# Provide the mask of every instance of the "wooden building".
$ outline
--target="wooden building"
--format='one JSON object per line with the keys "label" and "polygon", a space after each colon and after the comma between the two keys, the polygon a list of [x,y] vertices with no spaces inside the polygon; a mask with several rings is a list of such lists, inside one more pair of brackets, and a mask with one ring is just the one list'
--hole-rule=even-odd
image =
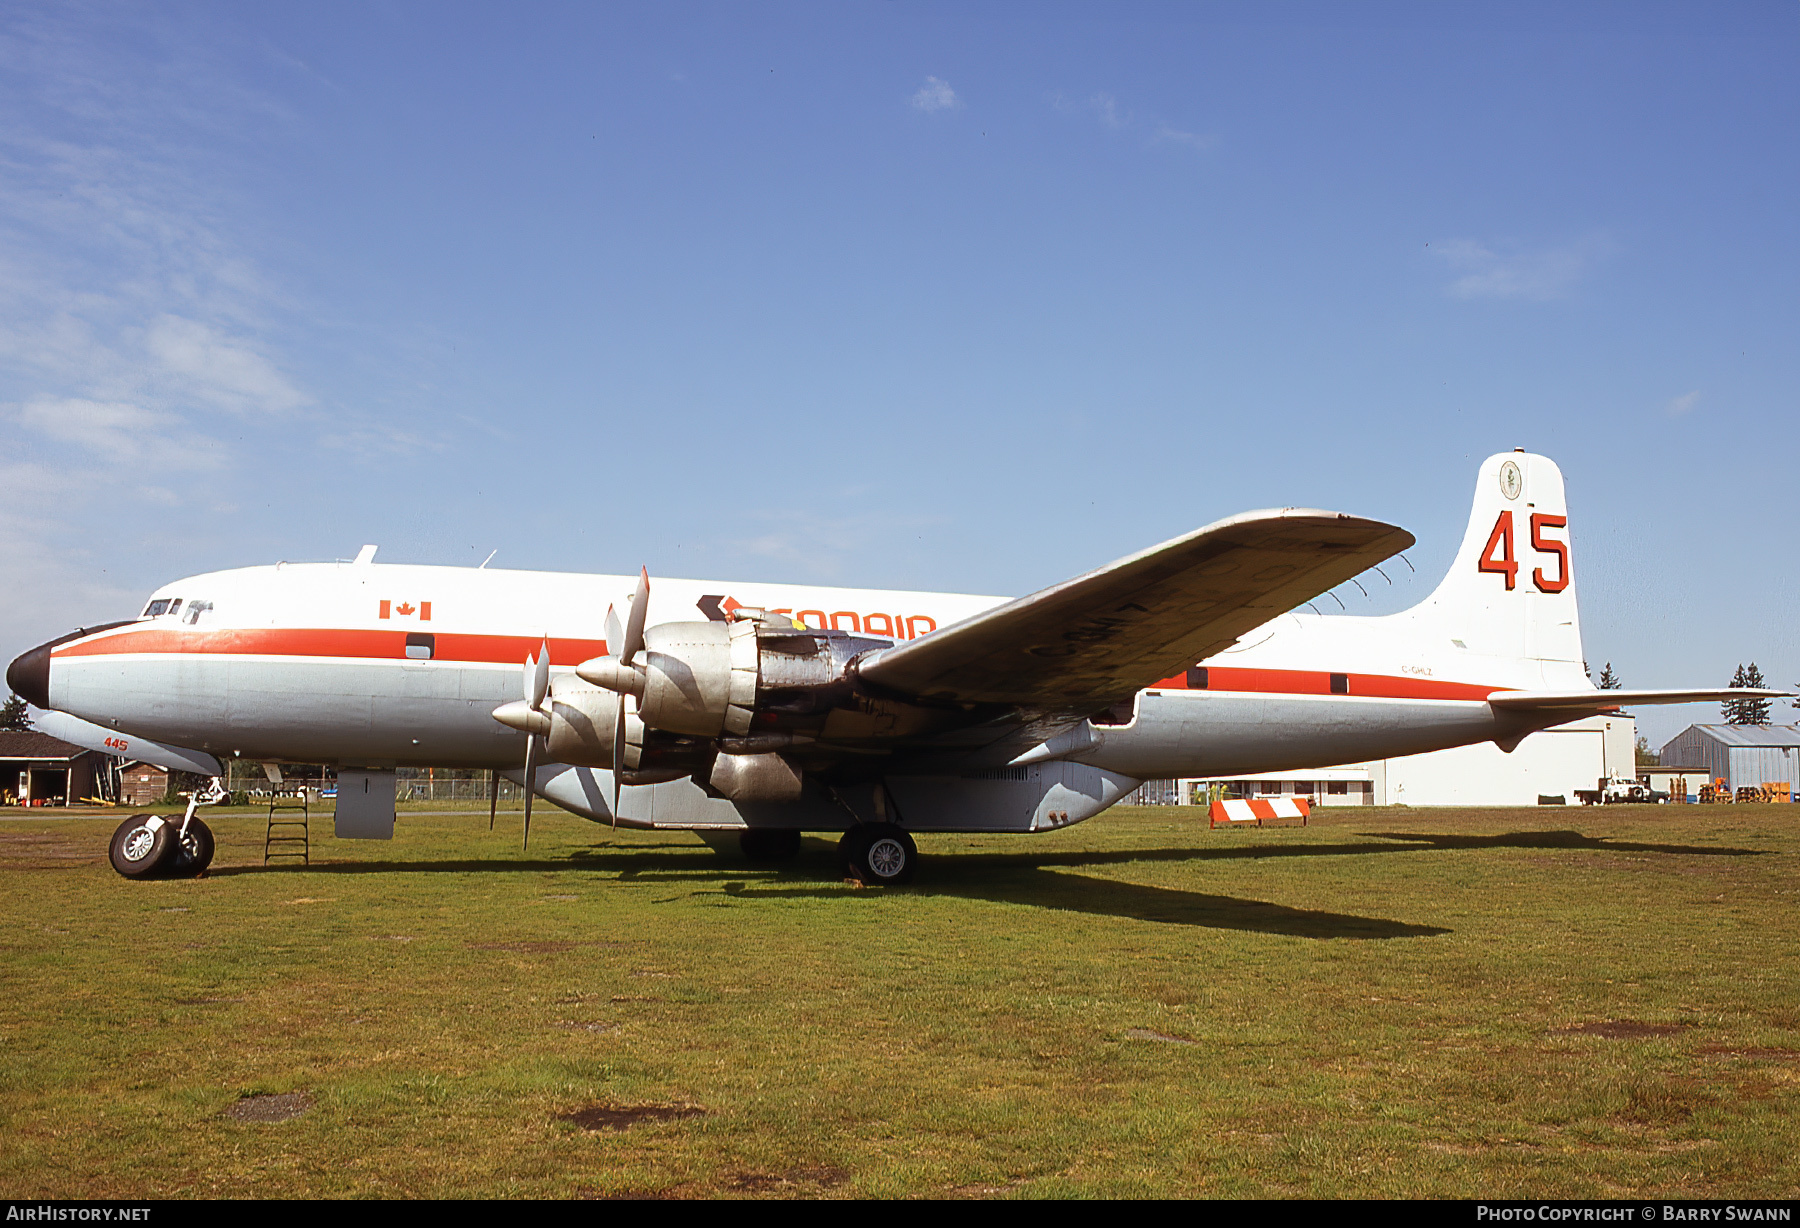
{"label": "wooden building", "polygon": [[168,793],[170,774],[167,769],[142,761],[128,762],[122,764],[120,770],[120,804],[132,807],[150,805],[160,801]]}
{"label": "wooden building", "polygon": [[7,805],[72,805],[84,798],[98,796],[111,758],[39,732],[0,731],[0,803]]}

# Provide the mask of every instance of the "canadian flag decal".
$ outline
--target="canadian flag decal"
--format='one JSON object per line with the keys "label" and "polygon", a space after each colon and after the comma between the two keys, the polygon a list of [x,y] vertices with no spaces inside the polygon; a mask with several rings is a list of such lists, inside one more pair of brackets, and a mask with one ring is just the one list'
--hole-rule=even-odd
{"label": "canadian flag decal", "polygon": [[379,618],[385,620],[390,619],[397,615],[403,617],[410,617],[416,614],[420,621],[430,621],[432,617],[432,603],[428,601],[420,601],[416,607],[409,601],[402,601],[396,604],[390,600],[382,600],[379,604]]}

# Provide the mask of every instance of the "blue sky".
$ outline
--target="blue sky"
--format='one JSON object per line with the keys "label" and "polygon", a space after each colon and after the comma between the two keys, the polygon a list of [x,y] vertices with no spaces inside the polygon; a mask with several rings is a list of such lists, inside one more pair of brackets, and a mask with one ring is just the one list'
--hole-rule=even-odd
{"label": "blue sky", "polygon": [[[1567,474],[1588,653],[1637,686],[1721,684],[1752,658],[1778,683],[1800,682],[1795,488],[1800,11],[1789,5],[917,4],[11,5],[0,20],[0,557],[18,595],[0,616],[4,656],[74,626],[131,614],[151,586],[187,573],[272,560],[347,557],[368,540],[389,560],[497,565],[1023,593],[1236,510],[1300,503],[1381,516],[1414,530],[1419,577],[1350,604],[1375,613],[1415,601],[1450,561],[1480,457],[1519,445],[1554,456]],[[1697,706],[1641,714],[1654,741],[1715,712]]]}

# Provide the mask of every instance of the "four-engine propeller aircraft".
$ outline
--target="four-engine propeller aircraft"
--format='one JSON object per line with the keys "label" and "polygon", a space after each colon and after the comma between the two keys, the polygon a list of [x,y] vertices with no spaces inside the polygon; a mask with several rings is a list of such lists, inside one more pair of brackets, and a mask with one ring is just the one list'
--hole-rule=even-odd
{"label": "four-engine propeller aircraft", "polygon": [[[397,766],[499,769],[526,788],[526,839],[533,794],[598,823],[736,833],[751,856],[791,855],[804,831],[840,831],[847,868],[868,883],[904,882],[916,867],[915,831],[1048,831],[1093,817],[1149,778],[1240,775],[1411,754],[1490,740],[1509,751],[1531,732],[1622,706],[1782,694],[1774,691],[1596,691],[1584,673],[1562,473],[1548,458],[1522,452],[1494,455],[1481,465],[1469,527],[1448,577],[1414,609],[1381,617],[1297,613],[1297,608],[1413,544],[1404,529],[1352,515],[1294,508],[1237,515],[1023,598],[380,564],[367,546],[353,563],[261,566],[199,575],[159,589],[137,619],[76,632],[19,656],[6,675],[16,693],[63,716],[43,728],[97,749],[218,776],[222,757],[336,765],[338,836],[391,838]],[[113,865],[129,876],[204,870],[212,842],[191,809],[181,824],[137,816],[114,835]]]}

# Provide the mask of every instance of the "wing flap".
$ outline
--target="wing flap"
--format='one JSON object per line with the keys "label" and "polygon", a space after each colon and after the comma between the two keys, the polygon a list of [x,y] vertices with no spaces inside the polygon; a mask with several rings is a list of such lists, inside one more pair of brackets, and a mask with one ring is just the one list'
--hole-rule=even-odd
{"label": "wing flap", "polygon": [[1338,513],[1306,509],[1286,509],[1237,515],[878,654],[859,668],[864,681],[907,696],[946,701],[1030,705],[1071,710],[1116,702],[1225,648],[1247,632],[1414,544],[1412,535],[1395,526]]}

